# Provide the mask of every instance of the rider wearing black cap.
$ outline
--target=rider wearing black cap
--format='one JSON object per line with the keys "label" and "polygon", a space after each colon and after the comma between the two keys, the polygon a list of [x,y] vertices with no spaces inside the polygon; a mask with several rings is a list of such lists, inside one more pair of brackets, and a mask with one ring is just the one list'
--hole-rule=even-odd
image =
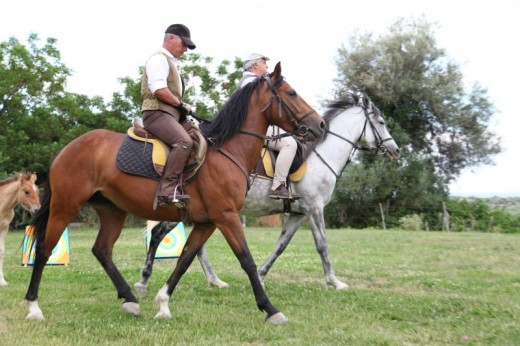
{"label": "rider wearing black cap", "polygon": [[195,45],[191,39],[190,31],[184,24],[172,24],[166,30],[162,47],[147,60],[141,81],[142,113],[144,127],[151,133],[172,147],[166,163],[157,194],[159,205],[167,205],[171,204],[182,205],[190,200],[190,196],[183,193],[182,188],[178,189],[182,171],[189,156],[193,143],[189,135],[180,123],[191,111],[191,106],[181,100],[186,88],[177,68],[178,59],[189,49],[195,49]]}

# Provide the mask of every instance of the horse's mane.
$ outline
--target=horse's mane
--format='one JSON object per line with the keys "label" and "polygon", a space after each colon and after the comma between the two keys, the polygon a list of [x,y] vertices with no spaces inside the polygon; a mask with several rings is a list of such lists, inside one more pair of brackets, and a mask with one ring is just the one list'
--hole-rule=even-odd
{"label": "horse's mane", "polygon": [[251,95],[264,80],[263,78],[256,78],[255,80],[236,90],[224,105],[211,122],[205,122],[200,125],[201,130],[205,137],[210,138],[214,146],[219,147],[229,138],[235,134],[242,126],[247,116],[249,100]]}
{"label": "horse's mane", "polygon": [[[347,93],[336,100],[330,101],[327,105],[327,109],[322,117],[326,124],[326,128],[328,129],[331,121],[338,115],[345,110],[349,108],[353,107],[359,103],[359,97],[355,94],[351,93]],[[303,147],[302,151],[302,155],[300,159],[302,162],[307,159],[310,154],[315,148],[318,144],[324,141],[327,137],[329,133],[327,130],[320,141],[316,141],[308,143],[301,143]]]}
{"label": "horse's mane", "polygon": [[331,122],[330,121],[343,111],[356,105],[359,103],[359,97],[355,94],[351,93],[347,93],[338,99],[330,102],[327,106],[327,109],[323,116],[323,118],[327,125]]}
{"label": "horse's mane", "polygon": [[13,177],[9,177],[3,180],[0,180],[0,186],[1,186],[9,184],[18,179],[18,177],[16,176],[11,176]]}
{"label": "horse's mane", "polygon": [[[18,174],[11,176],[4,179],[5,180],[0,180],[0,186],[6,185],[11,183],[19,179],[19,174]],[[31,173],[27,172],[22,172],[24,178],[27,179],[30,177]]]}

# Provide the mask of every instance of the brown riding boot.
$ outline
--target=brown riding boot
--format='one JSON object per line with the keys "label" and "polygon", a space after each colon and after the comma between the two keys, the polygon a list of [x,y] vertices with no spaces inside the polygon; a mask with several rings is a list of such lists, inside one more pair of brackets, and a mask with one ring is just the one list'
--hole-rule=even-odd
{"label": "brown riding boot", "polygon": [[275,199],[285,199],[296,200],[300,198],[302,198],[297,194],[293,194],[287,189],[283,183],[282,182],[275,190],[271,190],[269,197]]}
{"label": "brown riding boot", "polygon": [[167,161],[160,184],[160,191],[158,194],[158,202],[160,206],[165,206],[175,204],[179,207],[184,206],[191,199],[189,195],[182,193],[181,187],[178,186],[180,177],[182,173],[186,161],[189,155],[189,151],[181,147],[175,145],[172,149],[168,157]]}

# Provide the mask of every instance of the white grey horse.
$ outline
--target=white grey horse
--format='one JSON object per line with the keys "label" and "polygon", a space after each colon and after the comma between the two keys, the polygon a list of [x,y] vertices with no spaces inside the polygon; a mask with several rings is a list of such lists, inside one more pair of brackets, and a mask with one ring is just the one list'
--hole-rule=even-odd
{"label": "white grey horse", "polygon": [[[328,127],[324,140],[311,149],[307,162],[307,171],[301,180],[291,183],[292,190],[302,197],[291,204],[290,213],[283,226],[280,236],[272,253],[258,269],[258,274],[263,285],[265,277],[273,264],[286,248],[306,217],[311,228],[317,250],[322,260],[326,284],[339,290],[348,288],[347,284],[341,281],[335,276],[329,259],[324,217],[324,207],[330,202],[337,180],[357,150],[367,150],[384,155],[388,160],[398,159],[400,150],[388,131],[378,108],[364,94],[361,103],[356,95],[350,95],[331,104],[323,117]],[[284,209],[282,201],[269,198],[269,191],[273,180],[260,176],[255,176],[244,205],[240,213],[249,216],[262,216],[283,213]],[[164,222],[153,227],[150,248],[145,265],[142,270],[140,282],[135,284],[136,291],[145,292],[147,281],[151,274],[155,252],[162,239],[172,228]],[[206,254],[206,244],[199,251],[198,256],[210,286],[225,288],[229,285],[218,278]]]}

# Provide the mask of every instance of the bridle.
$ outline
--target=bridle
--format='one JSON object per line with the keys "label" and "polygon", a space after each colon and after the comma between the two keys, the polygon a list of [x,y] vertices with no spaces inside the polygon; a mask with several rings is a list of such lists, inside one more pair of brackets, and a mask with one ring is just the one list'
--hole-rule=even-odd
{"label": "bridle", "polygon": [[249,135],[269,141],[278,139],[294,135],[301,136],[306,136],[310,129],[305,125],[301,123],[307,118],[316,112],[313,108],[301,117],[297,117],[295,112],[290,109],[277,92],[277,88],[281,85],[284,80],[283,76],[280,76],[274,83],[268,75],[261,78],[263,78],[267,83],[272,93],[271,97],[267,104],[261,109],[261,113],[265,111],[272,106],[275,99],[278,103],[278,117],[282,118],[283,113],[288,114],[289,118],[296,128],[294,131],[272,136],[268,136],[264,134],[258,134],[243,130],[237,131],[240,133]]}
{"label": "bridle", "polygon": [[[318,152],[314,147],[313,151],[318,157],[329,169],[335,176],[337,180],[351,161],[354,155],[357,150],[374,152],[376,155],[379,154],[384,155],[388,150],[384,144],[386,142],[394,139],[390,137],[383,139],[381,135],[375,126],[370,118],[374,113],[373,107],[360,106],[363,110],[365,117],[365,121],[362,132],[356,142],[354,142],[332,131],[330,131],[327,127],[326,132],[339,138],[351,144],[353,148],[345,164],[338,174],[336,173],[330,165],[326,161]],[[369,125],[376,140],[376,147],[371,146],[359,145],[362,139],[366,137],[367,125]]]}
{"label": "bridle", "polygon": [[[293,135],[304,136],[309,132],[309,127],[300,123],[317,111],[312,109],[299,118],[296,115],[287,105],[277,91],[277,88],[281,85],[284,80],[283,76],[281,76],[273,83],[269,76],[264,76],[263,78],[267,83],[272,93],[272,95],[268,103],[259,111],[262,113],[272,106],[275,99],[278,101],[278,116],[281,118],[284,113],[288,114],[289,118],[296,128],[293,132],[287,132],[282,134],[270,136],[263,134],[259,134],[247,131],[241,130],[236,133],[248,135],[265,140],[274,140]],[[236,159],[233,155],[223,148],[214,146],[214,148],[235,163],[241,170],[246,178],[247,184],[247,191],[249,191],[252,183],[249,178],[249,173],[242,163]]]}

